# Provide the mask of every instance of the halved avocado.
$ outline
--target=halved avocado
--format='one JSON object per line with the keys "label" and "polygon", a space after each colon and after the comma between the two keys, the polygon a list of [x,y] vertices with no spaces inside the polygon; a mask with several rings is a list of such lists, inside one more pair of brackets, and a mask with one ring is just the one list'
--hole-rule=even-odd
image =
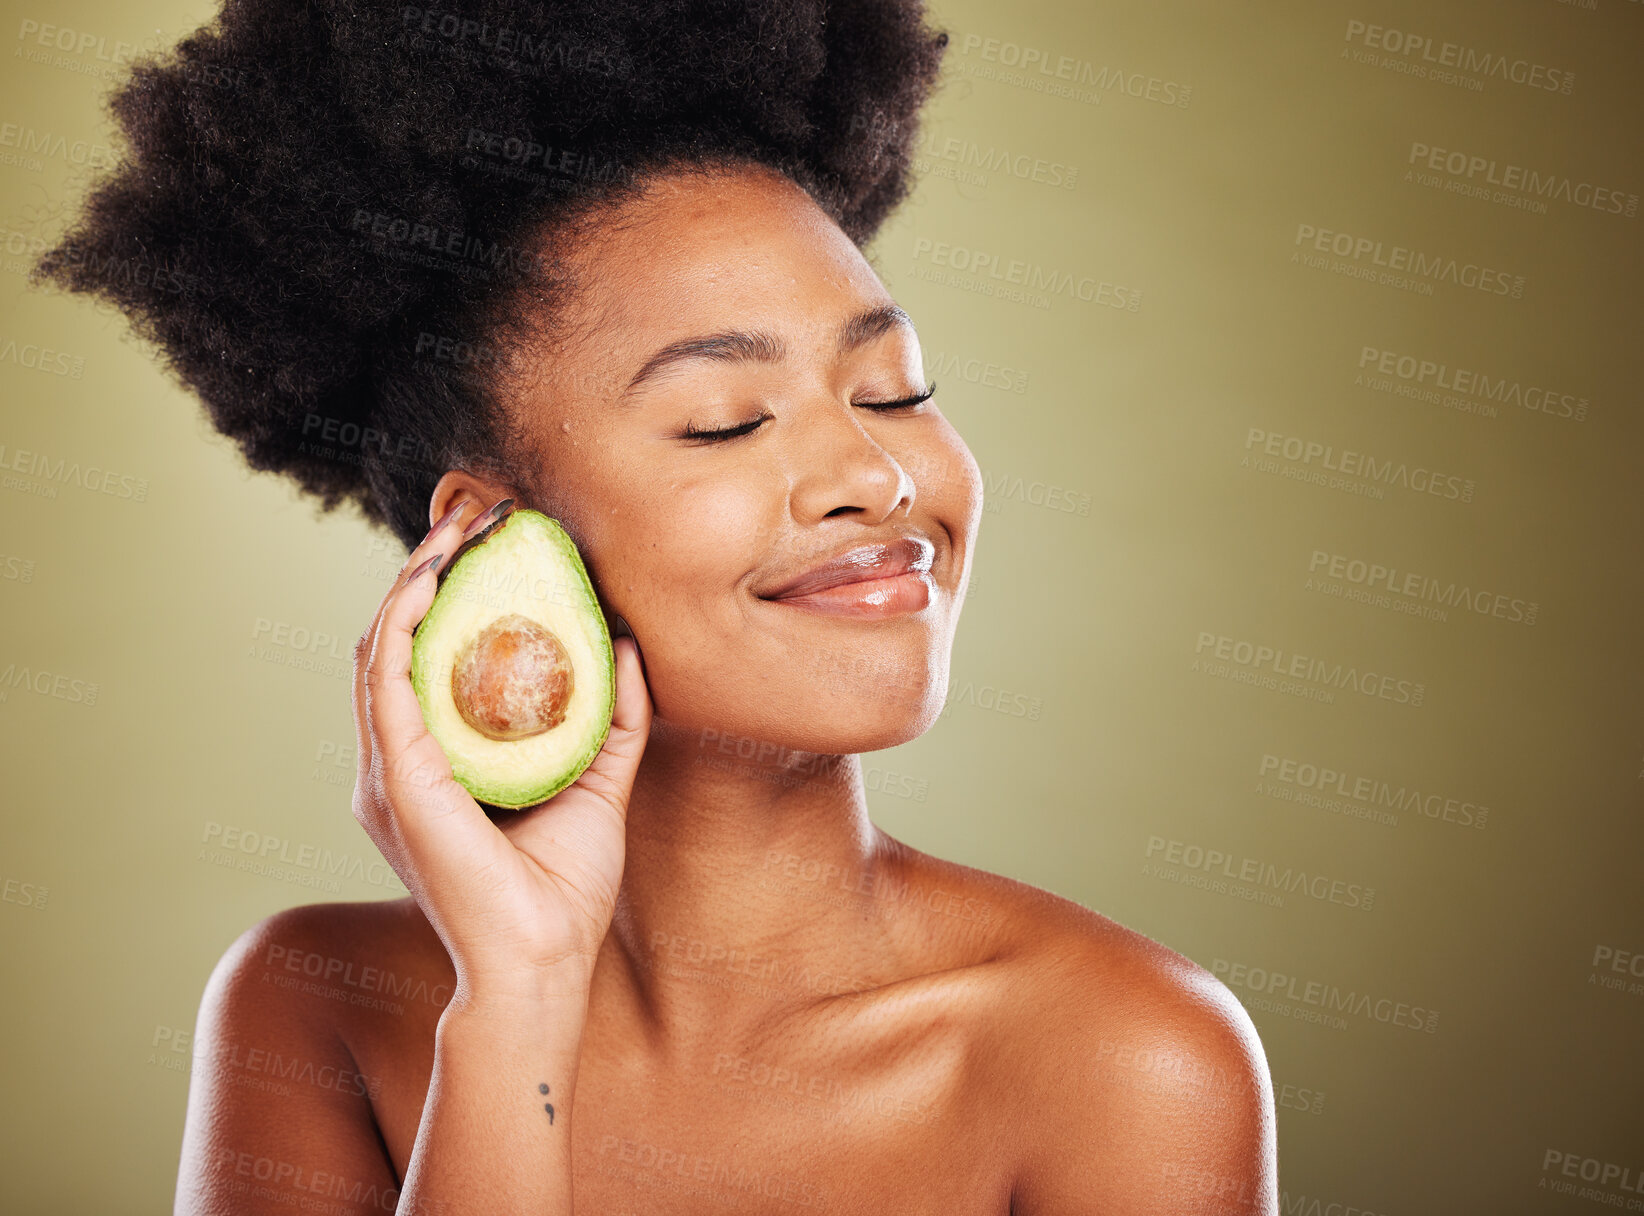
{"label": "halved avocado", "polygon": [[615,685],[613,647],[605,619],[576,546],[557,521],[530,509],[517,509],[462,548],[444,572],[433,603],[414,634],[411,679],[428,729],[445,751],[456,778],[477,800],[509,810],[541,803],[575,781],[601,750],[613,718]]}

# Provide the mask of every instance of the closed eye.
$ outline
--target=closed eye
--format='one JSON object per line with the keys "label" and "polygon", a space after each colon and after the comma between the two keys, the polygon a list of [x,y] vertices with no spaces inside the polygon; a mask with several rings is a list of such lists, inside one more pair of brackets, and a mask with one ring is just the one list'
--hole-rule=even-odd
{"label": "closed eye", "polygon": [[937,386],[934,380],[925,391],[919,395],[888,402],[856,402],[852,404],[865,408],[888,411],[889,410],[913,408],[930,399],[934,394]]}
{"label": "closed eye", "polygon": [[[715,430],[698,429],[693,422],[688,422],[680,437],[705,442],[714,442],[735,438],[752,432],[772,415],[764,414],[757,418],[732,427]],[[913,409],[933,397],[937,385],[933,381],[924,392],[914,396],[886,402],[852,402],[857,407],[883,412]]]}
{"label": "closed eye", "polygon": [[766,414],[748,422],[729,428],[714,430],[699,429],[694,422],[688,422],[680,437],[693,440],[718,441],[736,437],[749,433],[772,415]]}

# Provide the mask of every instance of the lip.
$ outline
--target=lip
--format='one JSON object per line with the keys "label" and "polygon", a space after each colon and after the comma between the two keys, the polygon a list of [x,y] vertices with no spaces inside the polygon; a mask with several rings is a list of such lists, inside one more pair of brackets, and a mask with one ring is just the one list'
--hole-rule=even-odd
{"label": "lip", "polygon": [[880,619],[920,612],[930,605],[934,597],[934,582],[924,571],[911,571],[906,573],[848,582],[805,594],[768,601],[788,608],[836,617],[862,619]]}
{"label": "lip", "polygon": [[[919,583],[929,590],[929,573],[934,557],[934,545],[923,536],[904,536],[888,541],[857,545],[832,556],[769,591],[760,593],[760,598],[776,601],[797,599],[855,584],[882,583],[889,587]],[[862,591],[867,594],[875,589],[863,587]]]}

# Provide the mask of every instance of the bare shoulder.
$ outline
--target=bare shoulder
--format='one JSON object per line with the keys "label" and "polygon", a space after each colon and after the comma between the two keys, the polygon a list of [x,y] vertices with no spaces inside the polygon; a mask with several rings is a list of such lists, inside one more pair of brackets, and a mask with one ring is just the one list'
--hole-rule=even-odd
{"label": "bare shoulder", "polygon": [[1062,995],[1074,1002],[1076,1015],[1087,1020],[1093,1012],[1089,987],[1093,982],[1103,989],[1103,1007],[1116,1014],[1122,1010],[1112,1003],[1119,997],[1200,1008],[1206,997],[1238,1004],[1222,983],[1186,957],[1094,910],[1055,893],[1009,877],[928,854],[896,842],[902,864],[925,906],[987,926],[986,945],[976,962],[1010,972],[1011,981],[1032,985],[1035,1000]]}
{"label": "bare shoulder", "polygon": [[207,1000],[241,1004],[260,1018],[327,1028],[345,1041],[351,1041],[358,1024],[377,1021],[374,1013],[420,1011],[435,1017],[449,999],[452,974],[447,957],[413,900],[320,903],[287,908],[247,928],[221,957],[207,991]]}
{"label": "bare shoulder", "polygon": [[1241,1004],[1222,982],[1183,955],[1079,903],[1008,877],[920,854],[911,866],[924,883],[982,910],[989,929],[978,947],[976,969],[989,977],[983,1031],[989,1040],[983,1086],[1011,1116],[1018,1157],[1013,1212],[1159,1211],[1264,1216],[1277,1210],[1275,1127],[1271,1082],[1260,1038]]}
{"label": "bare shoulder", "polygon": [[[275,913],[242,932],[218,960],[204,991],[195,1028],[188,1106],[177,1187],[177,1212],[250,1214],[285,1210],[300,1198],[301,1181],[325,1171],[361,1193],[388,1195],[396,1179],[383,1150],[374,1112],[383,1092],[383,1078],[360,1064],[350,1044],[351,1035],[369,1015],[364,1005],[382,972],[395,967],[409,976],[434,976],[417,941],[416,921],[391,904],[312,904]],[[254,1184],[271,1176],[277,1184],[254,1190]]]}
{"label": "bare shoulder", "polygon": [[[241,1045],[254,1061],[266,1050],[300,1051],[342,1069],[353,1067],[360,1050],[432,1025],[449,1000],[454,977],[446,955],[412,899],[394,901],[310,904],[281,910],[246,928],[221,955],[204,990],[196,1032],[196,1074],[203,1052],[237,1060]],[[355,1082],[361,1094],[377,1097],[371,1077]]]}
{"label": "bare shoulder", "polygon": [[412,899],[391,901],[302,905],[277,912],[245,929],[219,958],[202,996],[195,1034],[194,1076],[283,1094],[290,1086],[247,1080],[247,1069],[286,1067],[296,1058],[306,1076],[314,1064],[324,1098],[361,1097],[374,1107],[383,1096],[386,1066],[410,1045],[429,1039],[451,995],[455,977],[444,950]]}

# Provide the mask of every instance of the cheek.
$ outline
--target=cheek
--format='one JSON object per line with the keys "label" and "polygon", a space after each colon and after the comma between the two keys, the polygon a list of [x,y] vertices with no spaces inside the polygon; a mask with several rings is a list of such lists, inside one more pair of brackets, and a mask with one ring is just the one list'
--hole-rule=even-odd
{"label": "cheek", "polygon": [[654,709],[660,717],[681,721],[717,721],[722,712],[719,702],[734,691],[748,665],[722,662],[747,642],[746,603],[738,583],[766,562],[773,499],[779,509],[783,501],[761,478],[745,476],[710,479],[657,478],[608,518],[600,537],[600,552],[611,555],[601,585],[614,610],[622,614],[642,643]]}
{"label": "cheek", "polygon": [[[692,600],[725,595],[739,579],[761,564],[772,505],[768,488],[752,477],[659,478],[648,485],[643,493],[609,515],[602,549],[615,555],[613,569],[620,570],[637,611],[649,590],[659,602],[644,605],[653,611],[679,612]],[[682,623],[676,616],[669,627]]]}

